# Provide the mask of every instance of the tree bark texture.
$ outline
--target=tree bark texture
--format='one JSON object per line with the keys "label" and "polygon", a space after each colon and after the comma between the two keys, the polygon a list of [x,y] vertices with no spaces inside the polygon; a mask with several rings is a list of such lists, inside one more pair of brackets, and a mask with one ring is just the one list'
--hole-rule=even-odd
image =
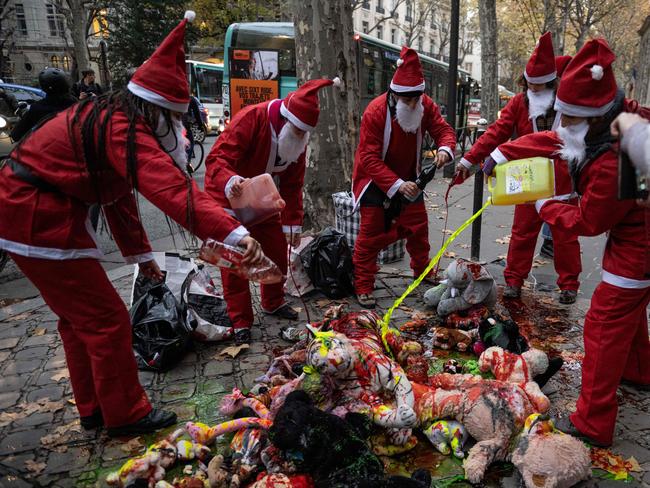
{"label": "tree bark texture", "polygon": [[481,46],[481,81],[481,116],[491,123],[496,120],[499,107],[498,82],[497,26],[496,5],[496,0],[479,0],[479,14]]}
{"label": "tree bark texture", "polygon": [[293,0],[298,84],[314,78],[333,78],[337,76],[342,80],[341,88],[330,87],[320,90],[320,116],[318,125],[311,135],[308,155],[304,189],[305,229],[319,230],[334,223],[332,193],[350,189],[353,158],[357,143],[360,121],[360,96],[358,82],[357,43],[354,39],[351,2],[339,0]]}
{"label": "tree bark texture", "polygon": [[73,43],[75,60],[79,71],[90,68],[89,56],[87,42],[87,34],[86,29],[87,23],[85,7],[85,2],[78,0],[67,0],[70,10],[73,23],[69,26]]}

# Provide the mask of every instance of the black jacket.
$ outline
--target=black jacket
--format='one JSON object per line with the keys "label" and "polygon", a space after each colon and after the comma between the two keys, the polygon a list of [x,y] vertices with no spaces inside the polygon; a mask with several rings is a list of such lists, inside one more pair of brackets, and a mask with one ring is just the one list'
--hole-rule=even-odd
{"label": "black jacket", "polygon": [[92,83],[91,85],[87,85],[81,80],[74,84],[72,90],[73,95],[78,99],[82,92],[92,94],[98,96],[102,95],[103,91],[100,85],[96,83]]}
{"label": "black jacket", "polygon": [[64,96],[51,96],[47,95],[44,99],[36,101],[31,104],[29,109],[13,129],[10,135],[14,141],[18,141],[42,120],[67,108],[77,102],[73,97],[68,95]]}

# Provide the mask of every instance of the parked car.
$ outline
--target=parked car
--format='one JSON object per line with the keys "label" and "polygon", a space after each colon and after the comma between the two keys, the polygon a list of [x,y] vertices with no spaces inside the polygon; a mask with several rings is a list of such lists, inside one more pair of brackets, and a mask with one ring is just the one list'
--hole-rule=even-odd
{"label": "parked car", "polygon": [[30,104],[45,97],[45,92],[37,88],[13,84],[4,83],[0,83],[0,89],[14,96],[19,103],[19,111],[10,113],[6,112],[0,112],[0,159],[9,155],[14,145],[9,136],[14,125],[20,120],[21,112],[27,109]]}

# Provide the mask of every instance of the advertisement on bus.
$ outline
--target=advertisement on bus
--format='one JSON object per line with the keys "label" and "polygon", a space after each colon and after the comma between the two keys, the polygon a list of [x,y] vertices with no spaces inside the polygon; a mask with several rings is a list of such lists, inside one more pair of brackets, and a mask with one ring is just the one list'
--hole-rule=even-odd
{"label": "advertisement on bus", "polygon": [[229,92],[230,100],[231,116],[236,115],[238,111],[247,106],[278,98],[279,94],[279,88],[278,51],[234,49],[230,58],[230,88]]}

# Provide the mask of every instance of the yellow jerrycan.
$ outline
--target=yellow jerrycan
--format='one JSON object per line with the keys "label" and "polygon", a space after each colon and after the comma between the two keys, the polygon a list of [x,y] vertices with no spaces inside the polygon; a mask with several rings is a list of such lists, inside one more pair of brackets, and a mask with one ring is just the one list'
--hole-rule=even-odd
{"label": "yellow jerrycan", "polygon": [[547,198],[554,195],[554,165],[550,159],[541,157],[525,158],[496,165],[492,175],[488,179],[488,187],[491,195],[493,205],[513,205],[532,202],[542,198]]}

